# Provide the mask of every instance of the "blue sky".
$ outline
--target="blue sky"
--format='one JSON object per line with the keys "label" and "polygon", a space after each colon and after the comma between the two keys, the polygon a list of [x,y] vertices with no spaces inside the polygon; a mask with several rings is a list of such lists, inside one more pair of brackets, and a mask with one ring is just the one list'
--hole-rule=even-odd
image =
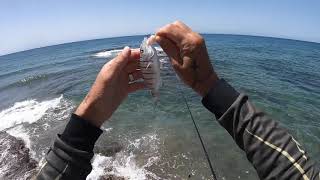
{"label": "blue sky", "polygon": [[161,0],[156,1],[152,0],[145,0],[129,1],[119,0],[115,1],[103,0],[88,0],[84,1],[80,0],[75,1],[67,0],[0,0],[0,55],[6,54],[23,50],[68,42],[93,39],[127,35],[143,34],[155,32],[158,28],[175,20],[181,20],[199,32],[208,33],[243,34],[279,37],[309,41],[320,42],[320,0],[220,0],[220,1],[208,0],[204,1],[198,0],[187,1]]}

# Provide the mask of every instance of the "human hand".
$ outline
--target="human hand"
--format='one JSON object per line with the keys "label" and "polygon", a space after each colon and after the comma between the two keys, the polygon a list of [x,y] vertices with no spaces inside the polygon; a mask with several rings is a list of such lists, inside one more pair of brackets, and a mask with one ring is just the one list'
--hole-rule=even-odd
{"label": "human hand", "polygon": [[178,76],[182,79],[184,83],[188,85],[203,97],[205,96],[213,85],[218,79],[217,75],[214,71],[212,66],[210,62],[204,39],[197,33],[192,31],[189,27],[181,22],[177,21],[167,25],[159,29],[156,34],[155,39],[171,59],[171,63]]}
{"label": "human hand", "polygon": [[143,82],[129,82],[129,74],[131,74],[134,79],[138,79],[143,77],[139,69],[138,71],[140,54],[138,50],[132,50],[126,46],[120,54],[117,57],[105,64],[97,76],[97,77],[89,92],[85,98],[79,106],[75,112],[75,114],[91,122],[94,126],[100,127],[113,113],[121,103],[127,96],[129,92],[130,93],[144,88],[145,86]]}

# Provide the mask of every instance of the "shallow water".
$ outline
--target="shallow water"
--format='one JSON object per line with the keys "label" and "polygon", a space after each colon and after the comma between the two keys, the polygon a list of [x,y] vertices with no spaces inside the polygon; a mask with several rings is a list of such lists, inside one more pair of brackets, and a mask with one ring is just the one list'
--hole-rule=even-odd
{"label": "shallow water", "polygon": [[[169,65],[165,64],[166,69],[162,71],[163,85],[160,92],[160,101],[155,105],[149,92],[143,91],[130,95],[108,122],[104,124],[103,128],[106,132],[101,136],[97,144],[100,150],[113,144],[119,144],[121,151],[111,155],[99,150],[93,161],[94,172],[87,179],[96,179],[100,176],[108,174],[126,177],[130,179],[212,179],[211,173],[182,96],[184,94],[198,125],[206,146],[215,171],[220,179],[258,179],[255,171],[247,161],[244,155],[224,129],[215,121],[214,116],[207,111],[200,103],[201,99],[177,80]],[[31,150],[31,156],[40,162],[55,134],[62,130],[70,114],[86,94],[103,64],[114,57],[125,46],[138,47],[144,36],[132,36],[79,42],[47,47],[21,52],[0,57],[0,130],[23,139]],[[217,72],[237,89],[248,94],[255,104],[276,119],[293,134],[316,162],[320,163],[320,122],[318,118],[320,114],[320,44],[289,40],[259,37],[226,35],[205,35],[206,42],[210,56]]]}

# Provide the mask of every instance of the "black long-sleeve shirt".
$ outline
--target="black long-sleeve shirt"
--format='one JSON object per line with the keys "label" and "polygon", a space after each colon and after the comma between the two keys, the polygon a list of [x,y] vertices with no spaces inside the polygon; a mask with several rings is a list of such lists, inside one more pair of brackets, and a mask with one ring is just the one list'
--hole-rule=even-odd
{"label": "black long-sleeve shirt", "polygon": [[[214,113],[219,122],[229,133],[233,138],[239,147],[245,152],[248,159],[256,169],[258,174],[261,179],[300,179],[307,180],[320,179],[320,170],[309,158],[306,153],[296,140],[284,129],[275,121],[270,118],[263,112],[255,108],[248,99],[248,96],[239,93],[222,79],[218,81],[205,97],[202,100],[203,105],[210,111]],[[90,161],[93,156],[93,148],[96,141],[102,132],[100,129],[95,127],[80,117],[73,114],[62,135],[57,136],[53,145],[46,157],[46,162],[37,175],[37,179],[85,179],[92,169]]]}

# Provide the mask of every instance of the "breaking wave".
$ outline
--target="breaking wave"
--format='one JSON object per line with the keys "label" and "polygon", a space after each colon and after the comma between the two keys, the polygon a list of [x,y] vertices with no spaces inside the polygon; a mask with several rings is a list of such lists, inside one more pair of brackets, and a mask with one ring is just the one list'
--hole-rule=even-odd
{"label": "breaking wave", "polygon": [[20,102],[16,102],[13,106],[0,112],[0,131],[23,123],[29,123],[29,124],[33,123],[37,121],[45,114],[48,109],[57,107],[63,97],[62,94],[60,97],[50,100],[39,102],[35,100],[28,100]]}
{"label": "breaking wave", "polygon": [[[71,112],[70,108],[65,107],[70,102],[64,102],[63,96],[62,96],[50,100],[42,101],[37,101],[33,99],[15,103],[13,106],[1,111],[0,114],[0,131],[9,135],[17,139],[17,147],[24,146],[26,149],[22,152],[20,152],[19,156],[14,155],[15,151],[8,149],[3,149],[4,152],[12,154],[12,160],[15,164],[19,163],[19,159],[15,159],[23,157],[27,159],[31,158],[30,163],[28,160],[22,169],[25,171],[18,170],[25,173],[13,176],[20,179],[24,179],[32,174],[41,163],[41,159],[37,158],[35,154],[46,155],[41,151],[37,150],[37,152],[33,149],[34,145],[32,141],[35,135],[39,133],[39,128],[47,129],[50,123],[47,118],[52,116],[54,120],[59,117],[66,118],[65,116]],[[158,152],[159,137],[154,133],[144,135],[139,138],[133,139],[129,138],[125,140],[126,144],[120,151],[109,156],[103,153],[96,153],[92,162],[93,169],[87,178],[88,180],[101,179],[101,178],[108,179],[128,179],[132,180],[157,179],[161,179],[155,174],[147,169],[160,160],[160,155]],[[11,177],[15,173],[14,164],[8,164],[7,166],[1,169],[7,174],[1,174],[2,177]],[[7,147],[6,144],[16,142],[12,140],[2,139],[1,141],[2,147]],[[30,124],[34,124],[31,129],[25,127],[25,123]],[[111,127],[105,129],[105,133],[108,133],[114,129]],[[143,160],[141,158],[142,154],[144,156],[148,156],[148,158]],[[1,156],[4,161],[8,160],[6,156]],[[19,144],[19,141],[23,141],[22,145]]]}
{"label": "breaking wave", "polygon": [[[156,134],[148,134],[140,138],[128,142],[128,145],[124,149],[124,150],[117,153],[114,156],[108,157],[101,154],[97,154],[94,156],[92,164],[93,168],[92,172],[88,175],[87,180],[104,179],[123,179],[136,180],[157,179],[161,179],[157,175],[148,170],[148,168],[160,160],[160,156],[157,152],[159,141],[159,139]],[[152,152],[147,160],[148,161],[143,162],[143,165],[138,165],[140,164],[138,152],[144,149],[148,149],[147,151]],[[144,151],[145,155],[149,153]]]}
{"label": "breaking wave", "polygon": [[46,79],[48,76],[44,74],[39,74],[41,75],[34,75],[26,77],[19,81],[17,82],[20,84],[25,85],[23,84],[28,84],[34,81]]}
{"label": "breaking wave", "polygon": [[30,75],[23,78],[19,80],[15,81],[0,88],[0,90],[3,90],[8,89],[14,87],[19,87],[27,85],[30,85],[34,83],[34,82],[38,82],[46,80],[49,78],[49,74],[36,74],[34,75]]}
{"label": "breaking wave", "polygon": [[[63,95],[50,100],[42,101],[37,101],[33,99],[17,102],[12,106],[0,112],[0,137],[4,136],[0,140],[0,151],[2,155],[0,157],[0,163],[9,162],[0,168],[0,179],[29,179],[40,165],[45,153],[47,151],[48,145],[44,145],[44,147],[40,147],[34,143],[34,138],[38,139],[41,132],[48,131],[48,128],[53,128],[55,127],[54,123],[62,123],[58,120],[64,120],[69,117],[70,113],[74,106],[71,101],[63,98]],[[17,164],[21,165],[18,168]]]}
{"label": "breaking wave", "polygon": [[[31,143],[30,136],[26,130],[27,129],[24,129],[22,125],[20,125],[15,127],[14,127],[6,131],[6,133],[10,134],[12,136],[23,140],[25,144],[26,147],[30,149],[31,147]],[[34,153],[36,152],[32,152],[34,158]]]}
{"label": "breaking wave", "polygon": [[[70,102],[64,99],[62,95],[61,96],[53,99],[39,102],[33,99],[15,103],[12,107],[6,109],[0,112],[0,120],[1,122],[0,127],[0,131],[4,131],[10,135],[16,138],[23,140],[25,144],[26,148],[30,149],[31,157],[36,159],[36,152],[32,148],[32,137],[36,136],[39,131],[44,130],[48,130],[51,124],[50,119],[53,119],[56,123],[58,119],[66,119],[70,114],[70,112],[73,106]],[[38,120],[42,119],[41,122]]]}
{"label": "breaking wave", "polygon": [[110,50],[107,50],[99,52],[94,54],[93,57],[102,58],[109,58],[116,57],[118,54],[119,53],[123,50],[121,49],[114,49]]}

